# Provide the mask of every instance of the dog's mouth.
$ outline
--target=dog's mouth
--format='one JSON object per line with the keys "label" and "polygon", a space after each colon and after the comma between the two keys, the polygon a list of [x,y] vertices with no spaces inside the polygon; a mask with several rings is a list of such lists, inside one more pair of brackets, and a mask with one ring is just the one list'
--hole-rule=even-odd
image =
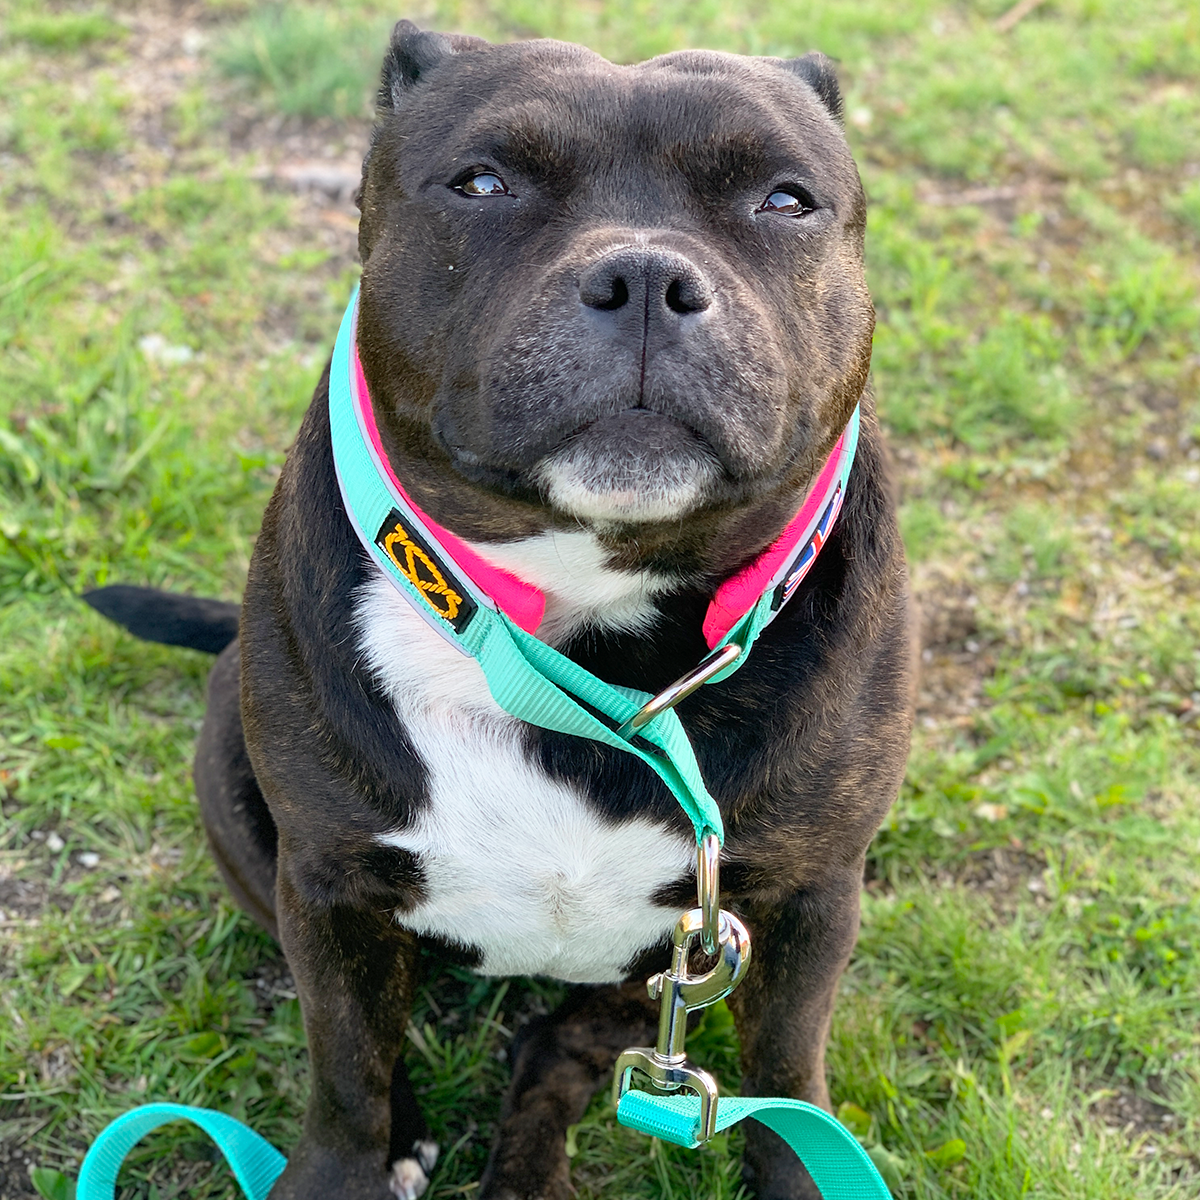
{"label": "dog's mouth", "polygon": [[646,523],[676,520],[704,504],[723,475],[717,454],[700,434],[675,418],[645,409],[630,409],[592,421],[570,435],[562,444],[535,464],[532,476],[552,507],[579,520],[628,523]]}

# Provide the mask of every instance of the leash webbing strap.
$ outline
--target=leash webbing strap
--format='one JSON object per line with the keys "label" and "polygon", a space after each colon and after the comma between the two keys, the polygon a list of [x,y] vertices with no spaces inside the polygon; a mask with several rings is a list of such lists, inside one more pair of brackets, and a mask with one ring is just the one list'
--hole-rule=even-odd
{"label": "leash webbing strap", "polygon": [[[716,1129],[722,1131],[749,1117],[759,1121],[781,1136],[800,1159],[819,1188],[823,1200],[890,1200],[891,1193],[871,1160],[851,1132],[826,1111],[796,1099],[721,1097],[717,1110]],[[622,1097],[617,1110],[618,1122],[638,1131],[689,1148],[696,1148],[700,1117],[700,1098],[691,1095],[661,1096],[631,1090]]]}
{"label": "leash webbing strap", "polygon": [[[192,1121],[210,1135],[227,1160],[248,1200],[265,1200],[286,1163],[285,1157],[265,1140],[236,1119],[213,1110],[170,1103],[155,1103],[134,1109],[113,1121],[99,1136],[84,1158],[75,1200],[114,1200],[117,1175],[126,1156],[141,1138],[162,1125],[181,1119]],[[848,1130],[826,1112],[804,1102],[787,1099],[722,1097],[717,1111],[718,1132],[749,1118],[757,1119],[780,1135],[801,1160],[826,1200],[890,1200],[890,1193],[867,1154]],[[697,1146],[700,1100],[691,1096],[655,1096],[632,1090],[621,1099],[617,1114],[619,1122],[635,1130],[689,1148]]]}
{"label": "leash webbing strap", "polygon": [[268,1142],[236,1119],[214,1110],[172,1103],[155,1103],[136,1108],[116,1119],[103,1130],[85,1156],[77,1185],[76,1200],[114,1200],[118,1172],[127,1154],[144,1136],[162,1125],[179,1120],[189,1120],[201,1127],[213,1140],[224,1155],[248,1200],[265,1200],[272,1186],[286,1165],[286,1158]]}

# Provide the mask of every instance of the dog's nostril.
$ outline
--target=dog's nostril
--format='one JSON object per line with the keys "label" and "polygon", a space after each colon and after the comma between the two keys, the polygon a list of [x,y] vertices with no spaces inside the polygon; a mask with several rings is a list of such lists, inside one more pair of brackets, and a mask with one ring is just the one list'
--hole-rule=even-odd
{"label": "dog's nostril", "polygon": [[618,310],[629,302],[630,290],[624,273],[619,269],[606,269],[602,267],[586,272],[580,282],[580,295],[582,302],[590,308],[606,311]]}
{"label": "dog's nostril", "polygon": [[598,261],[583,272],[579,281],[579,294],[583,304],[595,310],[617,312],[633,302],[639,309],[644,303],[657,318],[668,312],[681,316],[702,312],[711,306],[713,298],[712,289],[698,269],[678,254],[661,252],[646,252],[625,248]]}
{"label": "dog's nostril", "polygon": [[684,315],[704,310],[709,306],[709,299],[704,289],[693,287],[677,278],[670,283],[665,294],[665,301],[668,307],[677,314]]}
{"label": "dog's nostril", "polygon": [[615,310],[624,306],[629,301],[629,291],[625,279],[618,277],[612,281],[610,293],[607,299],[590,301],[592,307],[607,311]]}

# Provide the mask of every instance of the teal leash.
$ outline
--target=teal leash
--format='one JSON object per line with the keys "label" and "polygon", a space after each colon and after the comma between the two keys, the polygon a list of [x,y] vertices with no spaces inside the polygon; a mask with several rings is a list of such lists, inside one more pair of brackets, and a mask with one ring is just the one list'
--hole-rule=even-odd
{"label": "teal leash", "polygon": [[[758,1120],[779,1135],[797,1155],[817,1185],[824,1200],[890,1200],[891,1193],[864,1149],[849,1130],[823,1109],[801,1101],[782,1098],[747,1098],[727,1096],[721,1099],[717,1110],[716,1129],[718,1133],[748,1118]],[[622,1096],[617,1113],[619,1123],[644,1133],[691,1149],[699,1146],[700,1098],[686,1095],[658,1096],[639,1091],[628,1091]]]}
{"label": "teal leash", "polygon": [[[734,915],[719,910],[719,848],[724,836],[721,815],[702,779],[693,749],[673,706],[701,684],[723,680],[743,664],[755,640],[790,595],[784,586],[800,560],[780,568],[768,587],[715,645],[709,659],[657,696],[607,684],[519,626],[449,560],[418,512],[383,478],[357,411],[352,352],[357,309],[357,289],[345,312],[335,346],[329,384],[330,425],[337,476],[347,514],[367,552],[423,618],[461,652],[478,661],[494,699],[509,715],[543,728],[590,739],[635,755],[660,776],[692,822],[698,846],[698,909],[683,915],[676,929],[673,967],[651,980],[651,994],[662,998],[659,1047],[630,1049],[619,1058],[614,1088],[620,1124],[690,1149],[749,1117],[777,1132],[802,1161],[826,1200],[888,1200],[890,1193],[873,1164],[850,1131],[818,1107],[786,1098],[717,1098],[715,1080],[683,1058],[686,1012],[716,1002],[736,986],[750,963],[749,934]],[[238,1120],[209,1109],[159,1102],[127,1112],[104,1129],[84,1158],[75,1200],[114,1200],[117,1171],[139,1139],[164,1124],[184,1118],[200,1126],[221,1149],[248,1200],[264,1200],[287,1163],[282,1154]],[[837,497],[844,492],[857,443],[860,416],[857,407],[846,430]],[[695,938],[722,958],[705,976],[690,976],[686,961]],[[803,550],[815,557],[838,511],[832,500]],[[632,1089],[632,1076],[641,1074],[659,1094]]]}
{"label": "teal leash", "polygon": [[[75,1200],[114,1200],[118,1171],[131,1149],[147,1134],[165,1124],[178,1120],[191,1120],[209,1134],[227,1160],[247,1200],[265,1200],[286,1164],[286,1158],[262,1137],[234,1118],[210,1109],[168,1103],[156,1103],[136,1108],[113,1121],[96,1139],[83,1161]],[[850,1132],[822,1109],[796,1100],[723,1097],[717,1113],[718,1133],[749,1117],[761,1121],[783,1138],[804,1164],[826,1200],[891,1200],[889,1191],[868,1156]],[[623,1096],[616,1112],[620,1124],[687,1148],[696,1148],[701,1101],[693,1096],[656,1096],[632,1090]]]}

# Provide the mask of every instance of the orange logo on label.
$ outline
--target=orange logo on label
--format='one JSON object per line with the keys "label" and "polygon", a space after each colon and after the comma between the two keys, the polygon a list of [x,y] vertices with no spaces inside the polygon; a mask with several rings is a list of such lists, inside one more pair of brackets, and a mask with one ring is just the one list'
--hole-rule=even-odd
{"label": "orange logo on label", "polygon": [[434,610],[449,621],[457,619],[465,599],[449,585],[438,566],[427,552],[415,542],[399,521],[395,521],[392,528],[377,540],[390,559],[400,571],[417,589]]}

